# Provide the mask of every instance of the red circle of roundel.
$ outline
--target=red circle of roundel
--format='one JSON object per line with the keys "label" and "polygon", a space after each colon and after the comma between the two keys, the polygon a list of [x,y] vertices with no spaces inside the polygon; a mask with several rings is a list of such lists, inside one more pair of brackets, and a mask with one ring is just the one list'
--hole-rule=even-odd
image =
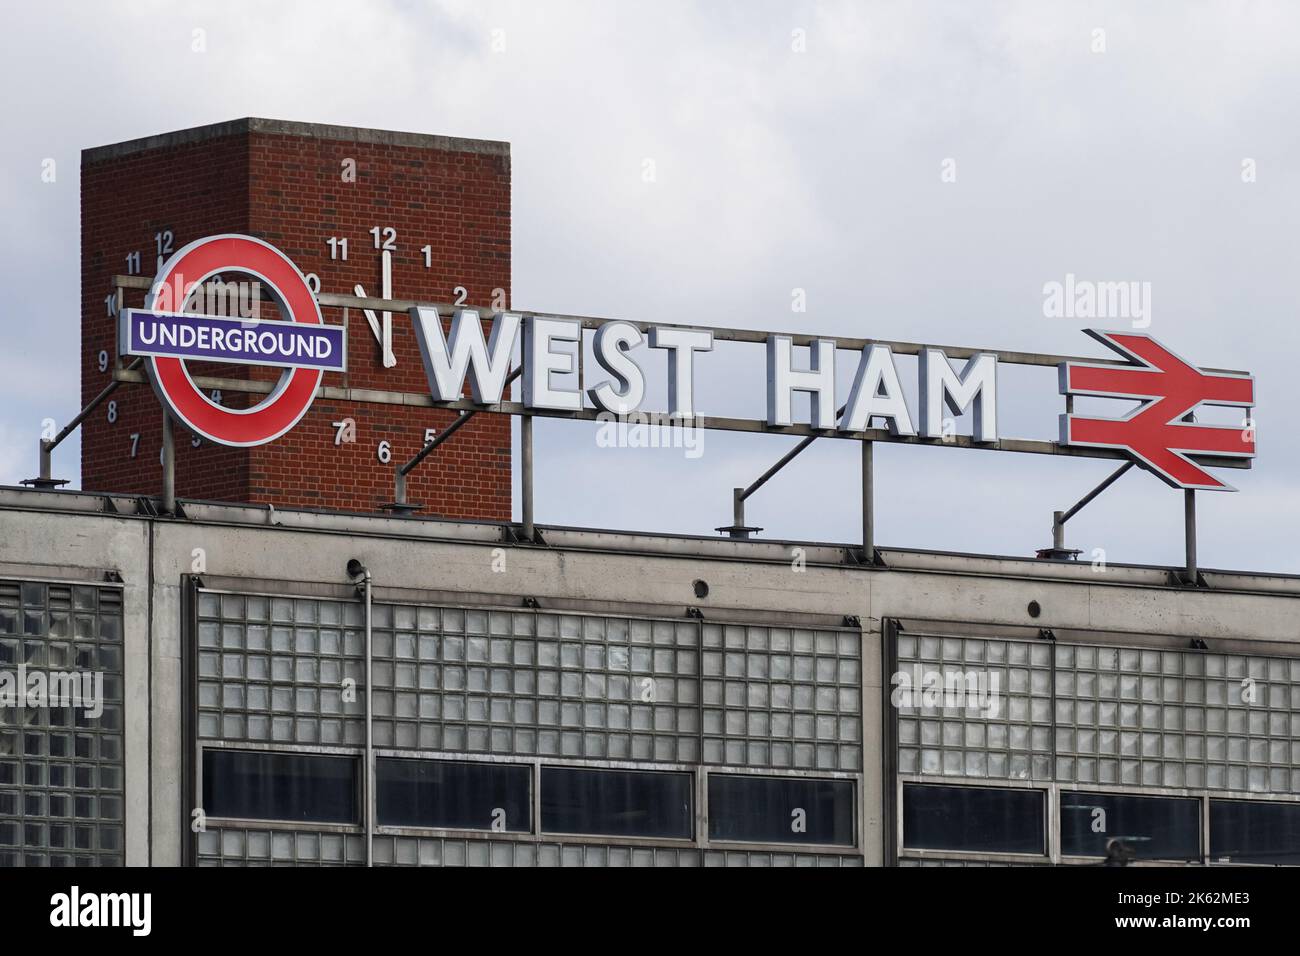
{"label": "red circle of roundel", "polygon": [[[268,398],[248,409],[227,409],[210,400],[193,382],[182,358],[153,356],[150,360],[151,379],[161,398],[187,427],[214,442],[235,446],[256,446],[272,441],[291,429],[309,408],[324,373],[320,369],[290,368]],[[290,321],[308,324],[324,324],[319,307],[302,273],[280,250],[256,238],[239,235],[221,235],[200,239],[184,247],[162,266],[146,307],[151,308],[164,295],[177,304],[184,302],[193,288],[214,274],[232,270],[253,274],[277,293]]]}

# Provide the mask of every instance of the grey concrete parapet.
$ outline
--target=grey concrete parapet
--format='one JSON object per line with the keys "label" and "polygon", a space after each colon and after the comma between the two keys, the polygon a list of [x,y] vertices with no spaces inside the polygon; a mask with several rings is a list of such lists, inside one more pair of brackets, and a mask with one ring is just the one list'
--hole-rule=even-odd
{"label": "grey concrete parapet", "polygon": [[471,139],[429,134],[300,122],[253,117],[247,117],[233,120],[154,135],[82,150],[82,165],[88,165],[142,152],[199,142],[235,135],[253,133],[291,136],[332,141],[365,143],[501,156],[510,156],[510,143],[502,141]]}

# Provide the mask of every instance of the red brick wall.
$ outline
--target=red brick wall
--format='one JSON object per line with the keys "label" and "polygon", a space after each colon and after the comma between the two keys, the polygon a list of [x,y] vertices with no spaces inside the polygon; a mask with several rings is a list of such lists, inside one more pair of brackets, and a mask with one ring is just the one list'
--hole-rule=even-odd
{"label": "red brick wall", "polygon": [[[116,320],[107,315],[104,301],[113,275],[128,273],[125,256],[139,250],[142,275],[155,275],[158,257],[154,234],[171,228],[178,243],[218,232],[248,232],[248,142],[245,136],[227,136],[214,140],[134,153],[104,162],[81,166],[82,311],[81,391],[83,407],[110,382],[116,349]],[[149,387],[120,385],[109,402],[102,405],[82,424],[82,487],[89,490],[156,495],[161,490],[161,406]],[[187,496],[241,501],[248,484],[248,455],[242,451],[208,444],[194,450],[187,434],[178,446],[177,484]],[[108,352],[109,370],[101,373],[97,359],[102,349]],[[142,305],[141,293],[126,304]]]}
{"label": "red brick wall", "polygon": [[[369,231],[374,226],[394,228],[393,295],[400,298],[450,302],[461,285],[471,305],[491,305],[495,290],[510,291],[510,170],[507,146],[463,141],[374,142],[347,130],[306,134],[254,125],[239,134],[106,157],[91,154],[83,166],[83,399],[93,396],[108,378],[95,365],[99,348],[111,348],[114,322],[106,317],[103,300],[111,275],[125,269],[124,255],[142,248],[146,276],[155,273],[154,233],[166,227],[175,232],[175,247],[217,232],[245,232],[278,246],[304,272],[319,275],[323,292],[350,293],[358,282],[372,295],[380,294],[380,254]],[[370,512],[393,499],[394,466],[419,450],[426,427],[443,428],[456,416],[449,411],[318,400],[292,431],[270,444],[251,449],[192,446],[189,433],[176,429],[178,496]],[[408,499],[425,505],[422,513],[489,520],[511,519],[510,422],[506,416],[481,414],[409,476]],[[118,391],[118,422],[110,425],[100,412],[83,426],[83,488],[155,495],[160,490],[160,406],[149,388],[126,385]],[[364,313],[349,310],[348,373],[325,375],[324,384],[427,394],[427,386],[408,316],[393,315],[395,367],[386,369]],[[332,422],[354,418],[357,441],[335,446]],[[330,259],[330,236],[348,239],[348,261]],[[194,374],[244,375],[249,369],[195,367]],[[327,324],[344,324],[342,309],[324,309]],[[392,459],[385,465],[377,458],[380,441],[390,442]],[[355,160],[355,181],[344,181],[344,160]],[[130,459],[130,433],[140,432],[138,455]],[[251,369],[253,378],[275,378],[270,369]],[[431,267],[425,267],[424,246],[431,246]]]}

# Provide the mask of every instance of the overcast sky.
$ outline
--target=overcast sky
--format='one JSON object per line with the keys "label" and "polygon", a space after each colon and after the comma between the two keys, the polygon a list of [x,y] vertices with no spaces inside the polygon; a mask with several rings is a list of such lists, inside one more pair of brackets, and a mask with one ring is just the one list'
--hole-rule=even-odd
{"label": "overcast sky", "polygon": [[[78,410],[78,158],[82,148],[249,115],[503,140],[513,144],[514,308],[1103,357],[1081,327],[1130,328],[1128,318],[1094,321],[1045,316],[1043,285],[1066,279],[1150,282],[1150,332],[1193,362],[1256,374],[1260,453],[1254,470],[1221,472],[1240,493],[1198,495],[1203,566],[1300,572],[1299,441],[1285,410],[1297,402],[1296,239],[1300,210],[1300,4],[1236,2],[611,3],[169,2],[18,4],[6,9],[0,52],[6,123],[0,153],[4,348],[0,348],[0,484],[31,477],[42,418],[66,421]],[[1113,470],[1112,462],[885,445],[876,450],[879,545],[1026,555],[1050,543],[1050,520]],[[590,425],[541,420],[536,430],[539,522],[697,534],[730,522],[731,487],[749,483],[795,442],[790,437],[707,434],[701,458],[672,449],[602,449]],[[821,441],[750,500],[749,519],[769,537],[853,542],[859,529],[858,450],[853,442]],[[1179,563],[1182,558],[1182,495],[1136,470],[1068,525],[1069,544],[1120,562]],[[762,350],[720,348],[698,376],[702,412],[763,415]],[[1053,438],[1061,403],[1051,369],[1005,376],[1000,430],[1011,437]],[[80,452],[74,440],[57,451],[57,473],[74,476]],[[41,182],[43,159],[57,160],[57,182]],[[792,312],[793,289],[806,290],[807,311]],[[206,30],[206,52],[192,51],[194,30]],[[899,361],[914,402],[914,366]]]}

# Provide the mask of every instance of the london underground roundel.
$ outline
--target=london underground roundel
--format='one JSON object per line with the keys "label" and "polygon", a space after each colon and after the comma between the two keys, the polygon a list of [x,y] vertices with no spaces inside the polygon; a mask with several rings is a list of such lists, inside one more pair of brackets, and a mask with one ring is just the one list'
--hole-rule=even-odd
{"label": "london underground roundel", "polygon": [[[123,310],[119,325],[120,353],[147,356],[150,379],[160,399],[192,431],[218,444],[247,447],[265,444],[284,434],[302,418],[313,400],[325,371],[344,371],[346,364],[346,341],[342,327],[326,326],[306,279],[290,259],[272,245],[250,236],[228,234],[203,238],[184,247],[164,263],[142,310]],[[257,279],[275,298],[286,320],[268,320],[181,313],[181,307],[196,287],[220,273],[244,273]],[[225,408],[212,400],[195,384],[186,365],[186,359],[283,367],[283,374],[271,394],[247,409]]]}

